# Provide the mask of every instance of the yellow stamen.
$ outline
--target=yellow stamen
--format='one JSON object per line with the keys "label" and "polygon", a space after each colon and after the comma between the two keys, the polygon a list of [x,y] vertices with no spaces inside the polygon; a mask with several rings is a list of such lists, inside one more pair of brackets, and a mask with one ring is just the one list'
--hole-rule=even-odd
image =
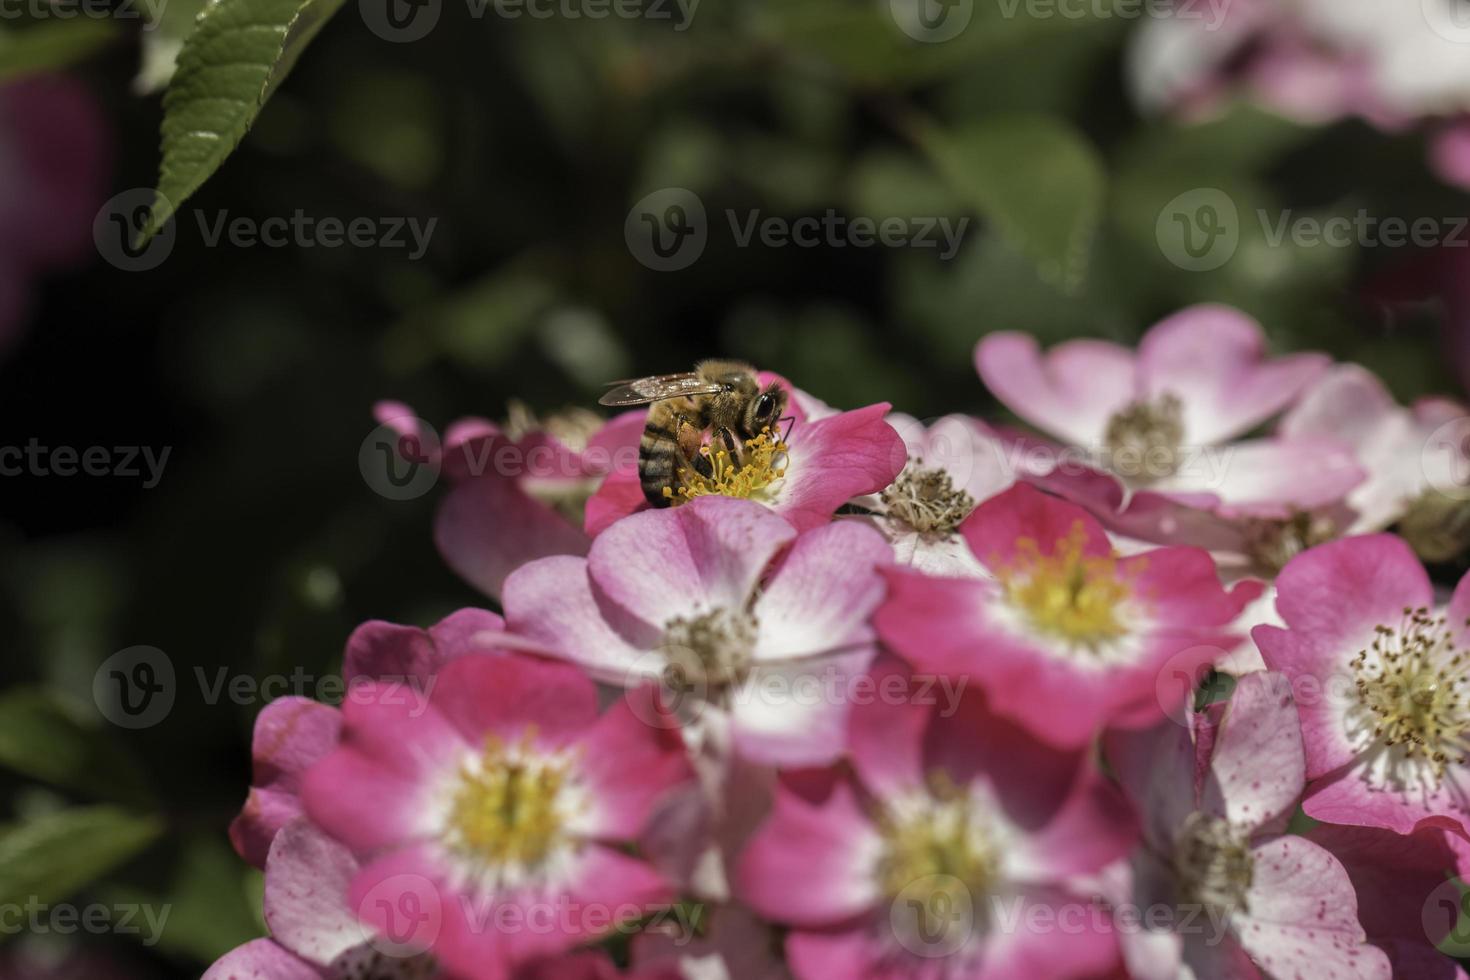
{"label": "yellow stamen", "polygon": [[476,861],[493,867],[511,864],[526,867],[541,863],[562,839],[563,817],[557,804],[567,777],[567,764],[562,760],[534,755],[531,747],[532,733],[529,729],[519,744],[508,745],[494,735],[487,737],[482,754],[465,767],[452,802],[445,838],[451,848]]}
{"label": "yellow stamen", "polygon": [[1043,554],[1036,540],[1024,539],[1018,542],[1019,559],[1012,567],[1002,570],[999,576],[1010,602],[1022,611],[1035,628],[1077,645],[1094,646],[1123,636],[1127,630],[1120,617],[1120,607],[1133,595],[1133,588],[1114,555],[1092,556],[1085,554],[1086,533],[1081,521],[1076,521],[1067,537],[1060,540],[1050,554]]}
{"label": "yellow stamen", "polygon": [[740,466],[726,449],[715,450],[708,446],[701,447],[701,453],[709,462],[711,471],[708,477],[689,466],[679,473],[680,486],[676,492],[667,486],[662,493],[676,504],[704,495],[719,495],[744,498],[756,496],[785,475],[788,447],[767,428],[758,435],[744,443],[741,453],[745,461]]}

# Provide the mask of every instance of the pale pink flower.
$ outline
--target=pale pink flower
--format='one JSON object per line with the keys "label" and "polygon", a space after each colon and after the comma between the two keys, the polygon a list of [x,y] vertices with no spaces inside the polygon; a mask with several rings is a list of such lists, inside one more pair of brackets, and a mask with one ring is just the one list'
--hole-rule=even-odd
{"label": "pale pink flower", "polygon": [[672,508],[640,512],[615,523],[596,537],[587,558],[564,556],[541,559],[518,570],[505,582],[504,605],[509,629],[539,651],[577,663],[601,681],[632,687],[673,676],[682,710],[698,715],[702,726],[727,717],[734,751],[752,760],[778,765],[812,765],[830,762],[841,752],[847,707],[846,686],[867,667],[875,652],[875,637],[867,619],[882,599],[883,583],[876,566],[891,560],[891,550],[876,531],[852,521],[830,522],[801,534],[773,510],[747,500],[709,495]]}
{"label": "pale pink flower", "polygon": [[428,953],[448,969],[476,980],[505,977],[518,967],[589,941],[667,905],[674,896],[669,884],[644,861],[626,851],[661,801],[693,777],[678,732],[642,720],[655,709],[648,689],[616,702],[599,717],[595,685],[573,666],[515,656],[467,655],[442,669],[426,705],[416,705],[400,683],[367,682],[345,705],[339,746],[306,773],[303,796],[309,818],[364,862],[349,887],[349,904],[374,932]]}
{"label": "pale pink flower", "polygon": [[1240,677],[1230,701],[1189,717],[1190,726],[1165,722],[1152,731],[1115,733],[1107,741],[1108,758],[1143,820],[1143,844],[1131,861],[1131,890],[1124,900],[1141,911],[1141,926],[1119,929],[1128,971],[1139,980],[1173,980],[1183,976],[1239,980],[1300,976],[1391,980],[1388,957],[1367,942],[1349,875],[1329,852],[1302,837],[1284,833],[1305,784],[1302,742],[1288,684],[1282,675],[1259,672]]}
{"label": "pale pink flower", "polygon": [[1196,548],[1164,548],[1118,557],[1105,531],[1085,509],[1021,483],[981,505],[959,529],[976,558],[992,572],[992,580],[930,577],[899,568],[888,570],[890,596],[873,620],[884,642],[920,670],[971,678],[989,693],[994,711],[1022,724],[1040,740],[1062,747],[1082,746],[1104,725],[1147,726],[1163,715],[1159,677],[1166,670],[1193,677],[1238,644],[1226,628],[1261,588],[1249,581],[1226,592],[1207,553]]}
{"label": "pale pink flower", "polygon": [[803,980],[849,977],[997,980],[1029,976],[1057,979],[1098,975],[1116,963],[1117,949],[1112,933],[1082,916],[1079,928],[1055,928],[1060,910],[1088,905],[1088,896],[1071,888],[1072,878],[1093,872],[1127,852],[1137,833],[1121,799],[1095,772],[1084,753],[1052,750],[986,709],[979,692],[969,692],[949,718],[913,704],[868,703],[853,711],[850,747],[851,774],[838,774],[827,786],[781,787],[772,816],[752,840],[741,861],[738,893],[761,916],[792,927],[784,946],[792,972]]}
{"label": "pale pink flower", "polygon": [[1297,696],[1306,755],[1307,793],[1302,807],[1308,815],[1325,822],[1386,828],[1404,834],[1429,825],[1461,831],[1470,826],[1470,754],[1470,691],[1467,687],[1470,579],[1463,579],[1446,607],[1437,607],[1430,579],[1410,548],[1396,536],[1377,534],[1343,539],[1318,546],[1292,559],[1277,579],[1277,608],[1287,627],[1258,626],[1252,633],[1269,668],[1287,675]]}

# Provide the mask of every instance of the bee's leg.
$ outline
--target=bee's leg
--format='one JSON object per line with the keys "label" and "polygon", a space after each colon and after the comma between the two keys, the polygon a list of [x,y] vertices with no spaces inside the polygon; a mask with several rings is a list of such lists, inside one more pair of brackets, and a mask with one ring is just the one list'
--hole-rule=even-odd
{"label": "bee's leg", "polygon": [[675,427],[680,467],[691,469],[709,478],[713,473],[711,461],[701,452],[703,431],[686,417],[681,415],[677,417]]}
{"label": "bee's leg", "polygon": [[712,440],[727,452],[734,468],[738,470],[743,464],[743,445],[729,428],[723,427],[716,431]]}

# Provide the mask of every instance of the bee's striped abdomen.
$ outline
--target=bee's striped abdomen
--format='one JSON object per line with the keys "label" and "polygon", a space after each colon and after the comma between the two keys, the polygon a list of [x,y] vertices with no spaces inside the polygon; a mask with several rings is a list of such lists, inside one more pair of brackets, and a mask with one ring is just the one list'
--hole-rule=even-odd
{"label": "bee's striped abdomen", "polygon": [[662,406],[656,406],[650,412],[640,441],[639,454],[639,470],[640,482],[645,499],[654,507],[667,507],[672,502],[664,493],[664,488],[675,489],[675,480],[678,457],[678,446],[676,434],[677,417],[671,412],[658,410]]}

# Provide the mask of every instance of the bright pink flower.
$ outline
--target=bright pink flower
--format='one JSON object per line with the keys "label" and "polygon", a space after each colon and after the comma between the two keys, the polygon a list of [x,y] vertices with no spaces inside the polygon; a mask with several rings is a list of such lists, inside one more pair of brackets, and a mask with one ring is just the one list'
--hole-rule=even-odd
{"label": "bright pink flower", "polygon": [[[305,697],[282,697],[268,704],[256,718],[252,747],[254,778],[245,806],[230,826],[230,836],[237,852],[252,865],[263,869],[272,840],[281,828],[302,814],[300,784],[302,773],[336,746],[341,723],[339,710]],[[344,676],[348,684],[363,680],[394,680],[404,683],[420,701],[429,695],[439,670],[454,658],[471,651],[488,651],[492,646],[486,638],[501,633],[504,621],[492,612],[464,608],[427,630],[372,620],[357,628],[348,640],[344,660]]]}
{"label": "bright pink flower", "polygon": [[[851,411],[837,412],[786,382],[791,399],[788,409],[795,419],[786,442],[787,453],[774,459],[770,473],[785,472],[749,493],[748,497],[770,507],[802,531],[828,522],[839,507],[855,497],[878,492],[889,485],[905,466],[905,448],[898,434],[883,419],[890,406],[882,403]],[[587,505],[587,533],[596,536],[618,519],[649,508],[640,488],[636,454],[612,472]],[[762,384],[781,378],[763,371],[759,376]]]}
{"label": "bright pink flower", "polygon": [[376,936],[356,920],[349,902],[349,887],[361,868],[350,851],[302,818],[285,826],[273,841],[265,867],[263,910],[272,937],[254,940],[227,953],[206,972],[201,980],[357,980],[365,976],[411,980],[452,980],[450,975],[437,969],[428,956],[406,953],[389,940]]}
{"label": "bright pink flower", "polygon": [[97,105],[84,83],[59,75],[33,75],[0,86],[0,260],[0,351],[12,344],[29,299],[29,280],[57,267],[81,261],[92,249],[92,225],[105,194],[110,166],[107,128]]}
{"label": "bright pink flower", "polygon": [[1431,444],[1431,436],[1443,426],[1470,413],[1464,406],[1445,399],[1422,399],[1409,408],[1399,406],[1381,382],[1371,372],[1357,365],[1338,365],[1283,418],[1278,431],[1287,438],[1328,438],[1352,448],[1368,478],[1348,494],[1346,502],[1356,514],[1352,526],[1339,530],[1345,535],[1382,530],[1398,521],[1434,486],[1456,486],[1455,477],[1467,463],[1460,445]]}
{"label": "bright pink flower", "polygon": [[1136,727],[1150,724],[1164,713],[1158,693],[1165,668],[1192,677],[1238,643],[1224,628],[1260,590],[1258,583],[1243,583],[1227,594],[1207,553],[1194,548],[1161,548],[1126,557],[1117,557],[1105,531],[1085,509],[1021,483],[981,505],[960,529],[975,557],[993,573],[993,580],[934,578],[898,568],[888,571],[890,596],[873,620],[886,644],[921,670],[972,678],[988,691],[995,711],[1021,723],[1040,739],[1063,748],[1083,745],[1105,724]]}
{"label": "bright pink flower", "polygon": [[1435,947],[1452,935],[1455,950],[1461,954],[1467,947],[1464,933],[1462,884],[1470,874],[1470,843],[1458,835],[1432,828],[1405,835],[1381,829],[1322,824],[1310,829],[1306,837],[1332,853],[1345,868],[1357,893],[1359,917],[1370,941],[1388,953],[1395,976],[1417,980],[1463,980],[1465,972]]}
{"label": "bright pink flower", "polygon": [[1426,825],[1466,832],[1470,810],[1465,788],[1470,775],[1470,692],[1467,688],[1466,625],[1470,612],[1470,578],[1463,579],[1446,608],[1436,608],[1431,581],[1409,547],[1396,536],[1378,534],[1333,541],[1293,558],[1277,579],[1277,608],[1287,628],[1259,626],[1252,632],[1268,667],[1290,677],[1301,715],[1308,783],[1304,809],[1312,817],[1327,822],[1384,828],[1406,834]]}
{"label": "bright pink flower", "polygon": [[581,528],[586,501],[611,470],[635,461],[642,428],[641,413],[627,413],[603,423],[593,414],[571,412],[539,421],[522,411],[505,427],[484,419],[463,419],[448,427],[441,445],[407,406],[394,402],[381,402],[373,410],[378,421],[400,433],[399,453],[421,465],[438,466],[451,485],[436,515],[434,536],[445,562],[471,584],[497,599],[506,575],[525,562],[553,554],[585,554],[590,540]]}
{"label": "bright pink flower", "polygon": [[639,834],[656,805],[693,776],[677,732],[652,726],[641,719],[655,711],[648,688],[617,702],[599,718],[595,685],[574,667],[513,656],[460,656],[442,670],[427,703],[418,705],[402,683],[367,682],[344,705],[342,738],[337,748],[305,774],[304,798],[310,819],[365,861],[349,888],[349,904],[375,932],[427,952],[450,970],[476,980],[498,980],[525,963],[564,951],[665,905],[673,898],[670,887],[650,866],[621,849]]}
{"label": "bright pink flower", "polygon": [[1062,909],[1085,907],[1089,898],[1069,887],[1073,877],[1091,873],[1128,851],[1137,833],[1124,804],[1081,754],[1051,750],[987,710],[978,692],[971,691],[948,718],[914,704],[865,703],[853,712],[850,749],[853,775],[841,777],[823,794],[781,787],[773,814],[748,847],[740,865],[739,894],[761,916],[792,927],[785,948],[792,972],[804,980],[843,978],[963,977],[984,980],[1031,976],[1058,979],[1099,975],[1117,960],[1113,936],[1081,916],[1079,928],[1057,928]]}
{"label": "bright pink flower", "polygon": [[854,521],[827,523],[801,534],[772,510],[746,500],[709,495],[674,508],[637,513],[610,526],[594,542],[586,559],[563,555],[531,563],[510,576],[503,592],[508,628],[543,652],[581,664],[599,680],[631,687],[674,675],[683,711],[728,716],[735,750],[751,760],[789,766],[828,764],[841,752],[847,707],[846,686],[866,668],[875,651],[875,637],[867,619],[882,598],[883,582],[875,567],[892,559],[890,549],[877,532]]}
{"label": "bright pink flower", "polygon": [[1332,854],[1306,839],[1283,833],[1305,785],[1302,740],[1285,677],[1260,671],[1240,678],[1230,701],[1191,719],[1191,727],[1167,722],[1150,731],[1116,733],[1107,740],[1108,757],[1143,820],[1143,845],[1131,861],[1131,905],[1140,909],[1143,928],[1119,929],[1130,974],[1141,980],[1172,980],[1183,975],[1251,980],[1269,977],[1310,976],[1390,980],[1389,962],[1380,950],[1366,944],[1351,880]]}
{"label": "bright pink flower", "polygon": [[[1030,423],[1065,441],[1056,451],[1104,469],[1120,477],[1132,492],[1116,529],[1136,537],[1214,548],[1214,541],[1191,536],[1191,510],[1201,518],[1280,520],[1337,502],[1364,477],[1348,449],[1329,440],[1237,439],[1292,404],[1328,367],[1326,355],[1307,353],[1267,359],[1263,331],[1253,319],[1230,307],[1203,305],[1184,310],[1150,328],[1135,352],[1102,340],[1070,340],[1043,354],[1030,335],[1006,332],[987,335],[976,348],[976,364],[983,381],[1006,406]],[[1111,499],[1084,502],[1105,517],[1122,501]]]}

